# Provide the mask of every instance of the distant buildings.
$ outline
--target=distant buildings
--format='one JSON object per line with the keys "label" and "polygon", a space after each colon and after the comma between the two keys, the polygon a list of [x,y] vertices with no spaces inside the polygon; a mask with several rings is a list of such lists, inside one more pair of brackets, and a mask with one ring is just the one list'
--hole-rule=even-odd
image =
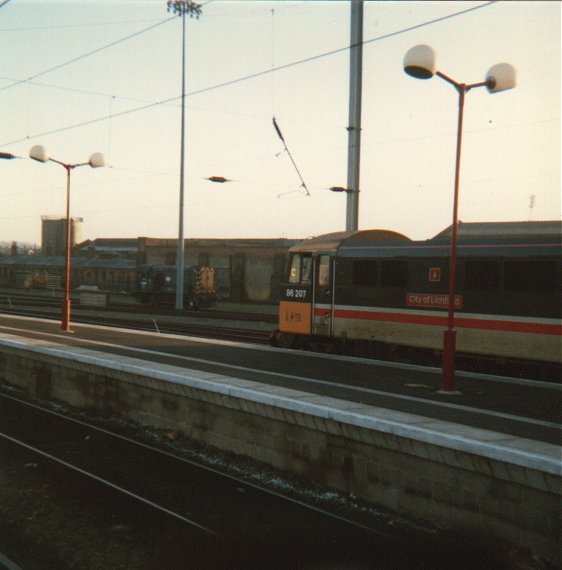
{"label": "distant buildings", "polygon": [[[215,268],[220,298],[236,301],[271,302],[276,300],[288,257],[288,248],[301,240],[273,239],[187,239],[185,243],[185,265],[207,265]],[[82,285],[97,286],[102,290],[134,292],[136,285],[136,273],[139,268],[149,265],[176,265],[177,240],[141,237],[126,239],[101,238],[74,243],[80,234],[82,218],[73,218],[72,227],[71,288],[76,288]],[[66,219],[43,216],[42,221],[42,238],[41,255],[0,255],[0,287],[60,289],[64,284],[64,264]]]}

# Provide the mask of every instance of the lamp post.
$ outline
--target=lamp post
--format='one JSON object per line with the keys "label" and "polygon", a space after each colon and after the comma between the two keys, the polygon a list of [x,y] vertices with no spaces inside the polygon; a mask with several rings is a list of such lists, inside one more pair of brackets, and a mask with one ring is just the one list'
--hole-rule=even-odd
{"label": "lamp post", "polygon": [[64,167],[67,173],[66,194],[66,236],[65,259],[65,284],[64,299],[62,308],[61,331],[70,332],[70,310],[71,306],[70,297],[70,275],[71,231],[70,208],[70,175],[72,170],[78,167],[88,165],[94,168],[106,166],[104,156],[100,153],[95,153],[91,155],[88,162],[72,164],[65,163],[52,158],[48,154],[45,148],[39,144],[30,149],[29,156],[35,160],[43,163],[51,161]]}
{"label": "lamp post", "polygon": [[403,63],[405,72],[412,77],[419,79],[429,79],[436,75],[452,85],[457,91],[459,95],[455,176],[454,181],[453,216],[451,233],[447,327],[444,333],[443,344],[441,392],[446,393],[454,392],[455,353],[456,347],[456,335],[454,314],[455,304],[455,282],[458,230],[458,207],[463,115],[465,96],[471,89],[479,87],[486,87],[490,93],[495,93],[515,87],[516,83],[516,73],[514,67],[507,63],[500,63],[495,65],[487,72],[485,81],[471,84],[459,83],[441,72],[437,70],[435,51],[427,45],[417,45],[409,50],[405,55]]}

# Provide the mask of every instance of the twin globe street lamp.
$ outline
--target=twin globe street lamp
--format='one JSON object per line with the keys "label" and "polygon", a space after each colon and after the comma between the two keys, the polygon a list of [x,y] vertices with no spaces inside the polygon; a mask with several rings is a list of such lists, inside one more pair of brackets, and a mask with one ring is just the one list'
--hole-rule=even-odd
{"label": "twin globe street lamp", "polygon": [[418,79],[429,79],[436,75],[452,85],[457,91],[459,95],[459,102],[455,175],[454,185],[453,218],[451,235],[447,327],[444,332],[442,364],[442,378],[441,391],[445,393],[454,393],[455,350],[456,346],[456,331],[454,327],[455,291],[455,281],[458,229],[458,208],[460,165],[462,136],[463,114],[465,95],[473,88],[486,87],[490,93],[495,93],[516,87],[516,73],[514,67],[507,63],[500,63],[495,65],[487,72],[485,81],[472,84],[459,83],[437,70],[435,50],[426,45],[417,45],[409,50],[406,54],[403,61],[404,71],[409,75]]}
{"label": "twin globe street lamp", "polygon": [[106,166],[104,156],[100,153],[95,153],[91,155],[88,162],[72,164],[65,163],[57,160],[49,156],[45,148],[39,144],[30,149],[29,154],[30,158],[43,163],[51,161],[64,167],[67,173],[66,196],[66,236],[65,259],[65,284],[64,299],[62,307],[61,331],[70,332],[70,310],[71,306],[70,295],[70,268],[71,234],[70,203],[70,174],[73,169],[82,166],[89,165],[92,169]]}

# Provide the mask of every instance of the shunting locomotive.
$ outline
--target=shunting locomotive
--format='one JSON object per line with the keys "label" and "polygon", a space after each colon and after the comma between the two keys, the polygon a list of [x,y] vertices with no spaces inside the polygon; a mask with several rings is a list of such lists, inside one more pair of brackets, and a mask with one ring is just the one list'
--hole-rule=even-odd
{"label": "shunting locomotive", "polygon": [[[143,303],[158,305],[171,305],[175,302],[176,288],[176,267],[171,265],[152,265],[139,268],[136,277],[136,288],[134,295]],[[191,266],[184,269],[184,304],[186,308],[193,309],[213,306],[216,302],[216,284],[214,268],[203,266]]]}
{"label": "shunting locomotive", "polygon": [[[415,241],[395,232],[380,230],[332,233],[307,240],[290,249],[288,273],[281,287],[279,309],[279,327],[274,336],[276,345],[295,348],[321,346],[328,350],[368,348],[371,353],[384,358],[390,351],[424,349],[437,355],[440,350],[447,316],[450,232],[449,228],[427,241]],[[554,363],[558,368],[561,358],[561,221],[535,222],[459,223],[455,304],[455,323],[458,353],[501,360],[512,359]]]}

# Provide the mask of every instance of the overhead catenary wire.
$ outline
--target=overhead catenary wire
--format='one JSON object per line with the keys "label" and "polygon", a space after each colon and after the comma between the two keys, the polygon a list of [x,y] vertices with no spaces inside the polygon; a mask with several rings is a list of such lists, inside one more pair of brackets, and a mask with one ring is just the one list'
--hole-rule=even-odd
{"label": "overhead catenary wire", "polygon": [[[264,70],[207,88],[202,89],[192,94],[198,94],[210,90],[216,89],[267,74],[279,71],[298,65],[340,53],[346,51],[355,46],[351,45],[314,55],[307,58],[286,64],[272,69]],[[367,45],[374,42],[383,40],[388,38],[433,24],[441,22],[497,3],[500,0],[490,0],[489,2],[476,6],[419,24],[367,40],[362,41],[363,45]],[[100,47],[92,51],[30,77],[18,81],[14,85],[33,79],[75,62],[139,35],[168,22],[176,17],[172,17],[140,31]],[[211,3],[214,0],[209,0],[201,5],[201,8]],[[10,88],[12,85],[0,89],[0,91]]]}
{"label": "overhead catenary wire", "polygon": [[[67,24],[62,24],[38,26],[7,28],[0,28],[0,33],[9,32],[22,32],[44,30],[71,28],[73,29],[85,27],[96,27],[129,24],[134,24],[152,22],[162,22],[161,18],[153,19],[125,20],[102,22],[87,22]],[[0,5],[1,8],[4,5]]]}
{"label": "overhead catenary wire", "polygon": [[[28,87],[33,86],[71,92],[95,96],[106,98],[111,97],[114,99],[118,99],[140,103],[153,103],[154,101],[137,97],[115,95],[111,93],[96,91],[74,87],[46,83],[30,80],[22,80]],[[0,81],[9,81],[17,83],[21,83],[21,81],[12,77],[4,76],[0,76]]]}
{"label": "overhead catenary wire", "polygon": [[[354,46],[346,46],[282,65],[273,69],[264,70],[187,93],[186,97],[194,96],[233,85],[269,74],[285,70],[300,65],[341,53],[348,50]],[[386,39],[459,16],[496,4],[498,0],[492,0],[486,3],[476,6],[438,18],[434,19],[374,38],[363,41],[363,46]],[[1,146],[17,143],[41,136],[46,136],[89,125],[109,119],[108,115],[44,132],[26,136],[16,140],[0,143]],[[175,101],[181,99],[181,95],[179,95],[114,114],[112,118],[123,116]],[[0,89],[0,92],[14,85],[30,80],[54,70],[53,68],[36,75]],[[82,56],[78,58],[86,57],[131,37],[131,35]],[[76,58],[56,67],[56,69],[79,60]],[[159,25],[174,19],[174,17],[163,21]],[[136,33],[137,35],[155,26]]]}
{"label": "overhead catenary wire", "polygon": [[0,88],[0,92],[47,74],[82,60],[123,42],[138,36],[175,19],[175,16],[161,21],[153,25],[143,29],[86,53],[80,55],[72,59],[35,74],[27,78],[16,81],[9,85]]}

